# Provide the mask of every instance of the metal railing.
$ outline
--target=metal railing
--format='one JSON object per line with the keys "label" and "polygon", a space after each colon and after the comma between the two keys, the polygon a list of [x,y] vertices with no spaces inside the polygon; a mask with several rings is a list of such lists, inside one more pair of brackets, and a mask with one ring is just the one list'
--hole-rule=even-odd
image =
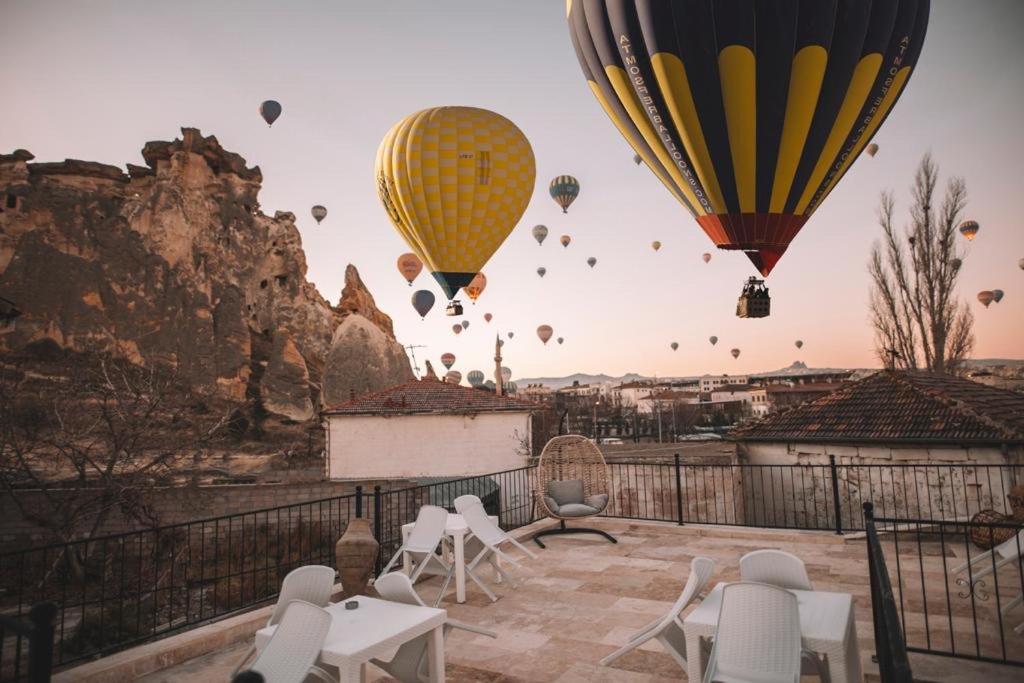
{"label": "metal railing", "polygon": [[879,541],[873,514],[873,504],[869,502],[863,505],[865,523],[866,549],[868,562],[874,642],[881,683],[913,683],[913,677],[908,658],[906,644],[901,626],[883,550]]}
{"label": "metal railing", "polygon": [[38,603],[29,610],[27,621],[17,618],[0,615],[0,642],[5,642],[8,637],[8,632],[12,633],[19,651],[10,663],[10,671],[5,673],[16,680],[21,677],[23,661],[20,648],[25,646],[24,659],[24,670],[25,680],[29,683],[50,683],[53,664],[54,632],[54,620],[58,612],[57,606],[52,603]]}

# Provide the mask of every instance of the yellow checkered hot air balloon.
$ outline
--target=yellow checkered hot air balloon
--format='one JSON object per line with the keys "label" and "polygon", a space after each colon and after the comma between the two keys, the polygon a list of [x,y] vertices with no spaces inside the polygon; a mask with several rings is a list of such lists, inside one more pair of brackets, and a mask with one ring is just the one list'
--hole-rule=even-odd
{"label": "yellow checkered hot air balloon", "polygon": [[[496,113],[484,109],[457,106],[426,109],[403,118],[386,134],[378,150],[375,168],[378,193],[396,229],[427,266],[450,300],[460,288],[469,285],[519,221],[532,195],[535,181],[535,159],[528,139],[511,121]],[[461,307],[457,301],[450,301],[448,315],[460,315]]]}

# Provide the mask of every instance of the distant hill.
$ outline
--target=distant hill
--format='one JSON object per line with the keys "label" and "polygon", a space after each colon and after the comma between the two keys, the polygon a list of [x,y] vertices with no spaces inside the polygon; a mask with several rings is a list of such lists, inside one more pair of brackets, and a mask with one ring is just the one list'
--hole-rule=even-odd
{"label": "distant hill", "polygon": [[968,367],[977,368],[987,368],[1003,366],[1003,367],[1018,368],[1024,367],[1024,359],[970,359],[964,362]]}

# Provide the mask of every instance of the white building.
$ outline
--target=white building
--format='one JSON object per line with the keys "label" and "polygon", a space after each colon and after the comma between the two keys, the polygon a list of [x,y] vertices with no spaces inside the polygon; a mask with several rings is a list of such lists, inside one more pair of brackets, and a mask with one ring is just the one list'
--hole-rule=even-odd
{"label": "white building", "polygon": [[739,402],[747,404],[751,403],[752,392],[754,388],[745,384],[729,384],[719,386],[711,390],[710,395],[710,400],[712,403],[735,402]]}
{"label": "white building", "polygon": [[484,474],[517,468],[526,465],[531,449],[531,411],[539,407],[531,402],[430,379],[422,379],[369,394],[326,409],[322,413],[327,434],[327,476],[332,479],[387,479],[428,477],[457,477]]}
{"label": "white building", "polygon": [[612,391],[613,400],[620,406],[624,408],[634,408],[638,407],[640,400],[649,396],[656,390],[652,383],[635,381],[622,384]]}
{"label": "white building", "polygon": [[739,375],[731,376],[726,374],[724,375],[704,375],[699,380],[699,388],[700,392],[706,394],[711,392],[720,387],[728,385],[745,384],[749,383],[747,375]]}
{"label": "white building", "polygon": [[701,396],[695,391],[661,390],[639,399],[637,406],[637,413],[643,415],[655,414],[659,411],[671,411],[675,405],[699,405]]}

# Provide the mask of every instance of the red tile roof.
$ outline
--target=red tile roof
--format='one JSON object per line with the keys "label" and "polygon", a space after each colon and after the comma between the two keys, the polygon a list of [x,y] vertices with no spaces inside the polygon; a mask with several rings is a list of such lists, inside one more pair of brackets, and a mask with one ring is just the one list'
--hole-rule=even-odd
{"label": "red tile roof", "polygon": [[732,432],[736,440],[776,441],[967,443],[1024,443],[1024,395],[984,385],[965,379],[917,371],[881,371],[859,381],[846,384],[836,391],[779,414],[774,414]]}
{"label": "red tile roof", "polygon": [[432,413],[457,414],[492,412],[526,412],[542,408],[537,403],[505,396],[498,396],[491,392],[433,380],[415,380],[410,382],[361,396],[346,402],[327,407],[323,411],[323,415],[387,415]]}

